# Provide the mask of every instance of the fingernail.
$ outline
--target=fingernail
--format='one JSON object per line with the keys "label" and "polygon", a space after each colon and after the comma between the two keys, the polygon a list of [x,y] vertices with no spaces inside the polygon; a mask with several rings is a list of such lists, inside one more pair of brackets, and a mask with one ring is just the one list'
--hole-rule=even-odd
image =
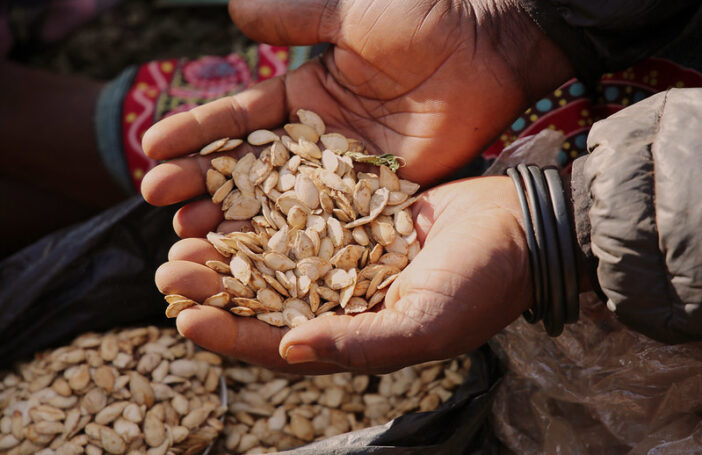
{"label": "fingernail", "polygon": [[312,362],[318,360],[318,358],[314,350],[310,347],[306,345],[292,345],[286,349],[285,353],[284,358],[289,364],[294,364]]}

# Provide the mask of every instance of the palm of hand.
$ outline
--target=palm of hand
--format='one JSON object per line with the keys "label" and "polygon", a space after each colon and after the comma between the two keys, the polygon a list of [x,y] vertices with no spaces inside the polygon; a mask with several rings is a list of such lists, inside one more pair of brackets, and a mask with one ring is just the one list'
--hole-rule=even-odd
{"label": "palm of hand", "polygon": [[[417,0],[394,2],[371,0],[340,2],[335,11],[319,19],[313,41],[326,40],[335,44],[322,58],[286,75],[285,92],[286,105],[291,113],[301,107],[315,110],[335,129],[345,134],[361,138],[372,152],[396,154],[405,157],[407,164],[402,176],[421,183],[427,183],[452,172],[475,156],[522,107],[523,100],[519,89],[511,90],[507,98],[501,94],[514,85],[505,63],[493,57],[492,44],[483,36],[477,36],[474,23],[477,19],[469,4],[456,6],[455,2],[444,1],[432,2]],[[295,21],[259,23],[258,3],[232,2],[233,17],[243,30],[257,39],[276,42],[300,40],[298,28],[306,26]]]}

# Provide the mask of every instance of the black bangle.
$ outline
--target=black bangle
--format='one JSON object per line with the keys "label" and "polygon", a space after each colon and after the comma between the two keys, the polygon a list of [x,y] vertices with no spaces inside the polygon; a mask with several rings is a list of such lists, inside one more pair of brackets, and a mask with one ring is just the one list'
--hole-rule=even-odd
{"label": "black bangle", "polygon": [[540,302],[535,302],[539,305],[534,307],[534,311],[538,320],[543,319],[550,299],[550,286],[548,283],[549,278],[547,261],[545,249],[545,239],[542,219],[538,216],[539,212],[539,207],[532,179],[525,165],[521,164],[517,167],[524,183],[530,208],[530,218],[533,224],[539,261],[541,273],[541,283],[534,283],[540,287],[542,298]]}
{"label": "black bangle", "polygon": [[544,323],[549,336],[557,336],[563,331],[565,317],[565,298],[563,282],[561,274],[561,264],[558,240],[555,225],[553,210],[545,180],[539,168],[535,166],[528,167],[534,182],[539,203],[539,213],[543,222],[545,239],[546,237],[545,247],[547,259],[550,294],[551,299],[549,307],[550,311],[546,312],[544,316]]}
{"label": "black bangle", "polygon": [[521,179],[517,172],[513,167],[506,170],[507,175],[511,178],[517,190],[517,194],[524,221],[524,227],[530,262],[530,268],[533,286],[533,301],[532,308],[525,311],[523,315],[526,321],[533,324],[540,320],[535,309],[544,306],[542,298],[541,283],[542,282],[541,273],[540,262],[537,249],[536,240],[534,233],[524,190]]}
{"label": "black bangle", "polygon": [[577,268],[574,251],[574,244],[571,234],[563,186],[558,171],[554,168],[544,169],[544,174],[553,206],[553,211],[555,218],[562,263],[562,269],[566,303],[565,310],[565,323],[572,323],[578,320],[579,314],[579,293]]}
{"label": "black bangle", "polygon": [[531,324],[543,319],[545,331],[551,336],[558,336],[563,330],[565,323],[575,322],[579,317],[578,284],[577,267],[575,261],[574,241],[572,237],[563,187],[557,169],[547,169],[543,171],[535,166],[518,165],[516,171],[512,167],[505,171],[514,182],[524,221],[534,290],[534,303],[531,309],[524,312],[524,317]]}

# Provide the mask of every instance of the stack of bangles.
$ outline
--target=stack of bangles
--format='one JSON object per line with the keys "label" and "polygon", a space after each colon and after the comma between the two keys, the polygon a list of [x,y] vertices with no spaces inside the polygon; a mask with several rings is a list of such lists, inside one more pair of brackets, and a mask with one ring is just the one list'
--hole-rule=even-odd
{"label": "stack of bangles", "polygon": [[507,168],[506,173],[514,182],[523,215],[527,244],[529,252],[534,294],[533,307],[524,313],[524,318],[533,325],[542,319],[546,332],[551,336],[558,336],[563,330],[564,324],[576,322],[579,316],[578,281],[574,244],[570,231],[570,226],[563,186],[558,171],[554,168],[541,169],[534,165],[527,166],[522,164],[514,168]]}

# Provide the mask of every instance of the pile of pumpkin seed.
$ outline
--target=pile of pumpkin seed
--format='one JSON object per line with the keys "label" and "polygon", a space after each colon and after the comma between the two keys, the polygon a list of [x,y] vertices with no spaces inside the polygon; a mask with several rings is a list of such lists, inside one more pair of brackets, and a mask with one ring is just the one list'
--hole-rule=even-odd
{"label": "pile of pumpkin seed", "polygon": [[[71,345],[37,354],[34,360],[18,364],[12,371],[0,372],[0,453],[11,455],[128,454],[199,455],[221,434],[211,451],[211,455],[270,453],[302,446],[310,442],[384,423],[408,413],[434,410],[448,400],[469,374],[470,360],[469,356],[412,366],[381,376],[346,373],[309,377],[279,373],[263,368],[220,357],[213,353],[196,350],[192,342],[180,336],[172,329],[146,327],[113,331],[103,334],[87,333],[75,339]],[[220,405],[219,392],[223,377],[226,381],[227,406]]]}
{"label": "pile of pumpkin seed", "polygon": [[[419,184],[398,178],[394,172],[401,164],[400,158],[389,155],[376,156],[365,154],[362,143],[337,133],[327,133],[323,120],[315,113],[302,109],[297,111],[300,123],[285,124],[283,136],[268,130],[254,130],[247,138],[249,145],[264,147],[257,157],[251,152],[238,159],[221,152],[229,152],[244,142],[239,139],[222,138],[204,147],[200,153],[205,156],[217,152],[206,175],[206,185],[214,203],[221,205],[225,220],[250,220],[251,232],[209,233],[206,238],[227,261],[211,260],[205,264],[222,275],[222,291],[204,300],[202,304],[223,308],[238,316],[254,316],[270,325],[294,327],[312,318],[335,314],[339,306],[347,315],[366,311],[383,301],[390,284],[418,253],[420,248],[409,207],[415,202]],[[182,310],[198,303],[184,296],[174,294],[166,296],[168,317],[175,317]],[[354,161],[376,165],[377,173],[355,171]]]}
{"label": "pile of pumpkin seed", "polygon": [[71,345],[36,355],[34,360],[19,364],[13,371],[0,374],[0,453],[9,455],[134,454],[160,455],[199,454],[214,440],[223,428],[221,417],[228,409],[220,403],[218,392],[222,370],[221,357],[209,352],[196,350],[192,342],[179,336],[174,329],[147,327],[109,332],[105,334],[87,333],[75,339]]}
{"label": "pile of pumpkin seed", "polygon": [[384,424],[393,419],[412,412],[433,411],[448,400],[467,377],[470,366],[469,355],[454,359],[411,366],[389,374],[379,376],[347,373],[308,377],[280,374],[263,368],[240,363],[225,363],[224,375],[228,388],[228,411],[225,417],[224,434],[216,446],[215,455],[275,453],[348,432]]}

